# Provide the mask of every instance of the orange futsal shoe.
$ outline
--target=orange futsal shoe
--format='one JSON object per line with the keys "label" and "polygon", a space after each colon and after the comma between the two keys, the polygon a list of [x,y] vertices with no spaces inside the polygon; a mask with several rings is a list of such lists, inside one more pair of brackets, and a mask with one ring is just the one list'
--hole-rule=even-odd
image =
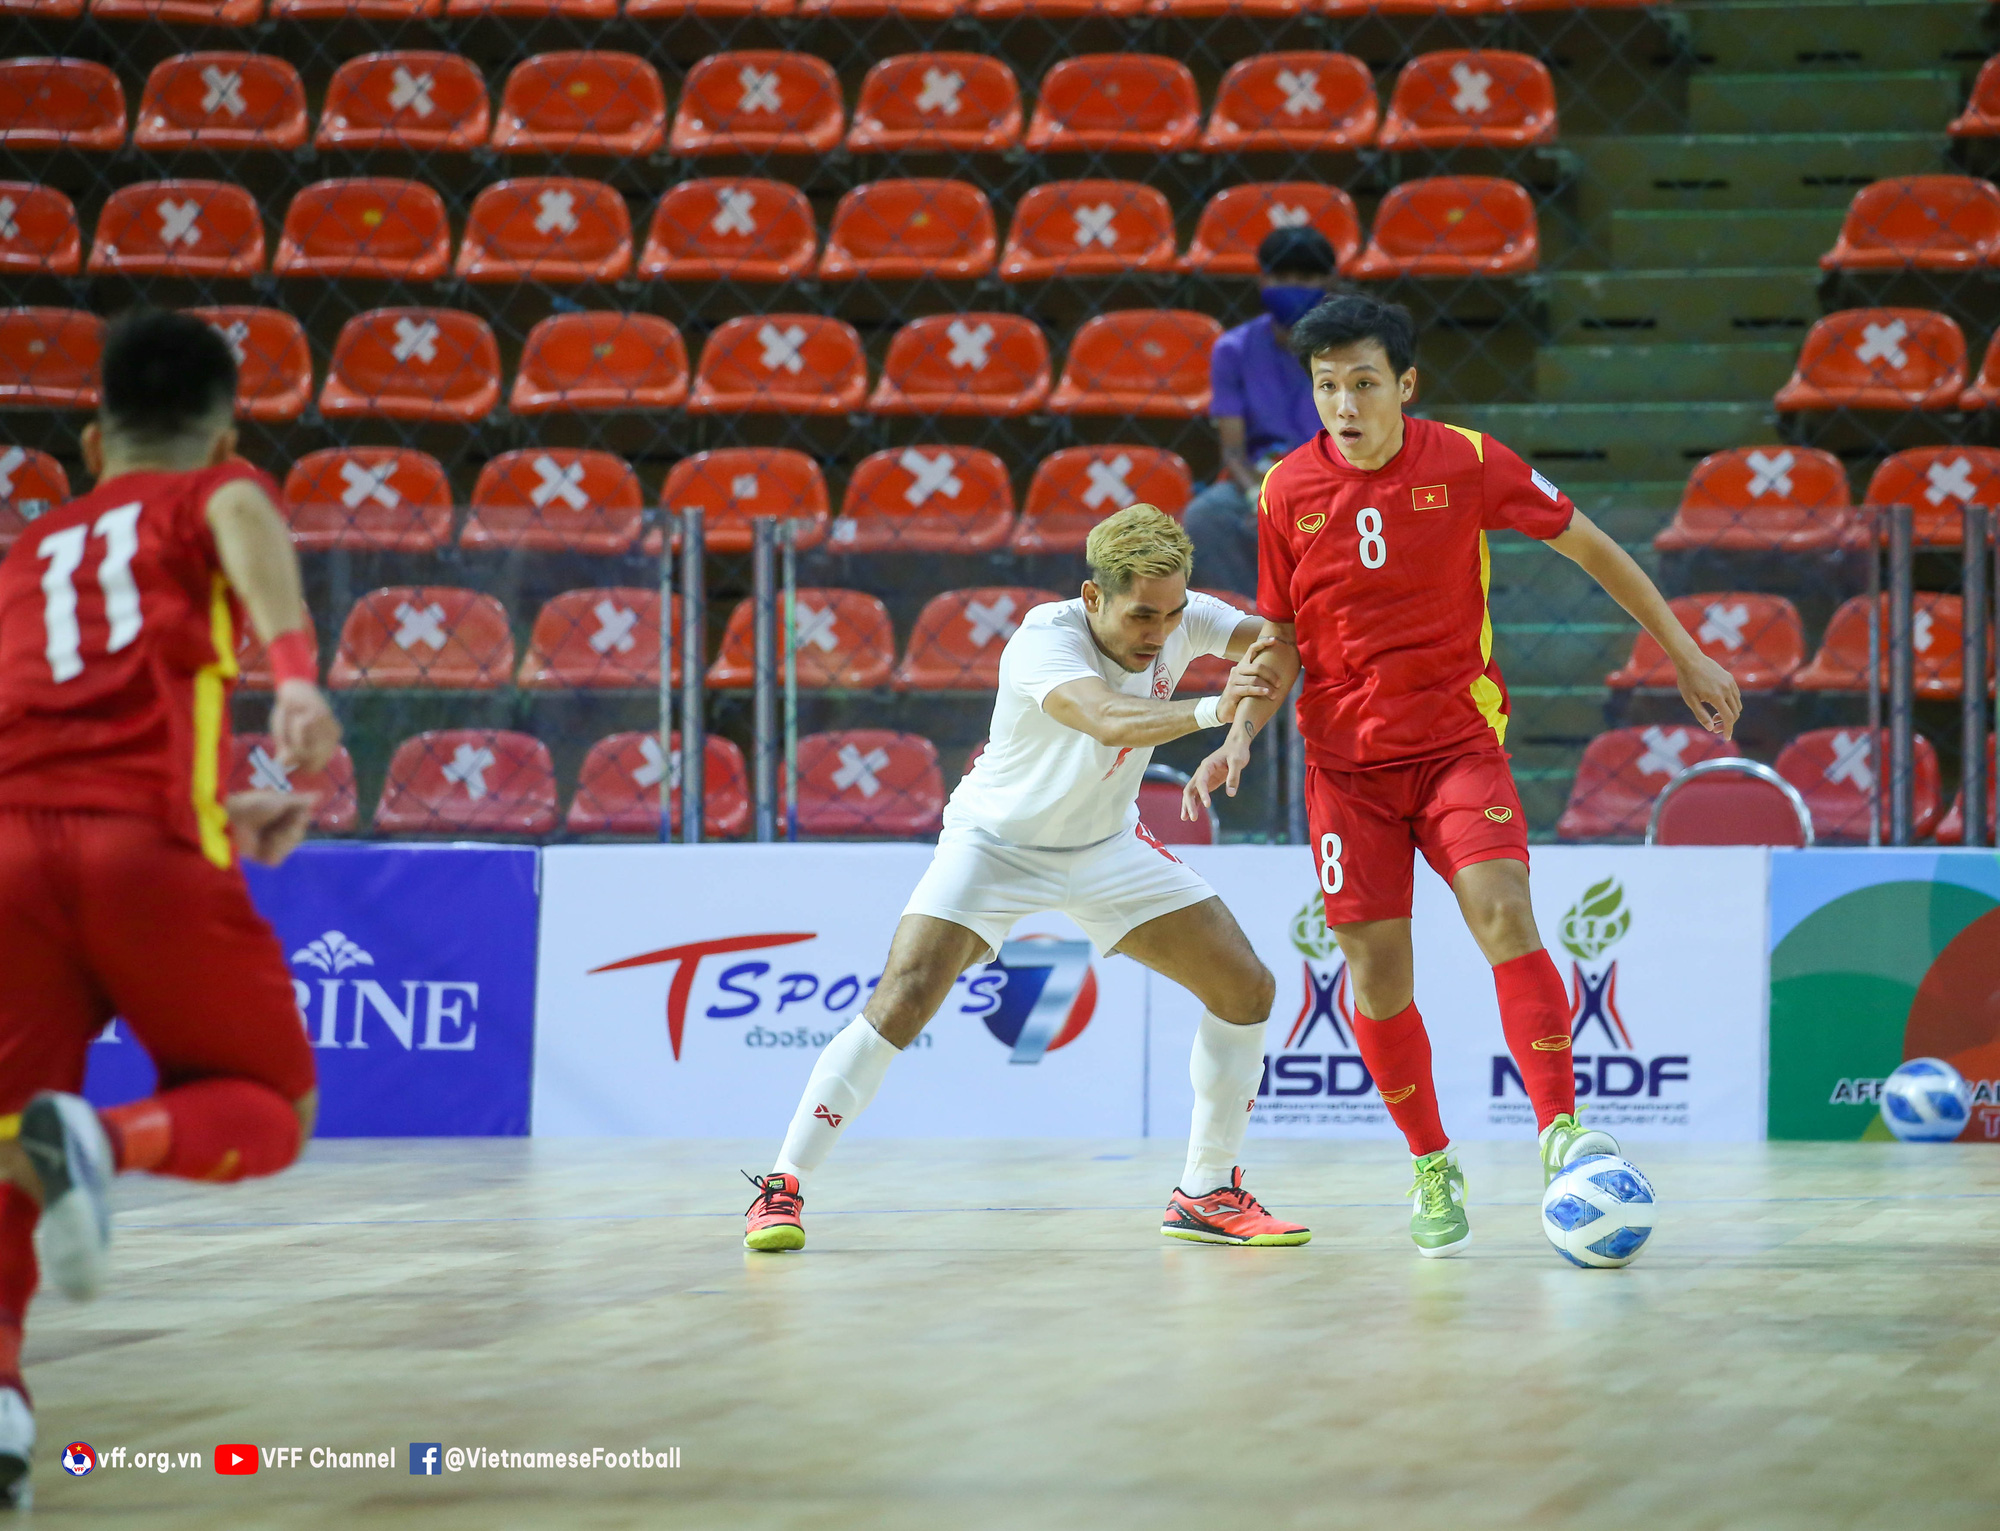
{"label": "orange futsal shoe", "polygon": [[759,1193],[747,1210],[745,1244],[751,1250],[770,1252],[801,1249],[806,1243],[801,1221],[802,1193],[798,1180],[792,1175],[774,1173],[764,1177],[749,1176],[746,1172],[745,1178],[758,1188]]}
{"label": "orange futsal shoe", "polygon": [[1177,1188],[1170,1199],[1161,1231],[1165,1236],[1203,1242],[1258,1246],[1292,1246],[1309,1242],[1312,1232],[1303,1226],[1283,1222],[1269,1214],[1254,1196],[1242,1188],[1243,1170],[1234,1168],[1230,1185],[1196,1196]]}

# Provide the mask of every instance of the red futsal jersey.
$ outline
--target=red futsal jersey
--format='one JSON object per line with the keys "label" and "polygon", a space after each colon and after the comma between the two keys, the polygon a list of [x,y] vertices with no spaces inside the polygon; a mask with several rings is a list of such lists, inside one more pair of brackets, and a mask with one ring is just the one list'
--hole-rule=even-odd
{"label": "red futsal jersey", "polygon": [[193,472],[135,472],[118,476],[30,523],[0,567],[0,808],[126,812],[152,817],[219,868],[233,865],[232,846],[220,795],[229,747],[228,703],[243,612],[226,582],[205,506],[218,486],[250,478],[277,502],[279,491],[267,475],[243,463]]}
{"label": "red futsal jersey", "polygon": [[1487,604],[1490,569],[1486,532],[1506,526],[1545,540],[1566,530],[1575,509],[1569,498],[1507,448],[1479,432],[1408,416],[1398,456],[1373,473],[1350,466],[1326,430],[1279,462],[1264,479],[1259,505],[1259,613],[1271,621],[1294,624],[1306,680],[1299,717],[1309,761],[1322,768],[1352,771],[1503,747],[1508,699],[1492,650],[1492,626]]}

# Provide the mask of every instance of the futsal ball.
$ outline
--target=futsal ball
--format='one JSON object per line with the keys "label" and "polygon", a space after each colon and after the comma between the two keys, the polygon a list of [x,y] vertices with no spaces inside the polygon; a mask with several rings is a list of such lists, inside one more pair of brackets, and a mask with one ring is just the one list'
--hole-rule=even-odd
{"label": "futsal ball", "polygon": [[1603,1268],[1622,1267],[1635,1259],[1653,1232],[1656,1197],[1648,1179],[1630,1162],[1612,1155],[1588,1155],[1567,1165],[1547,1187],[1542,1204],[1543,1232],[1561,1255],[1577,1266]]}
{"label": "futsal ball", "polygon": [[1967,1124],[1972,1094],[1965,1080],[1951,1064],[1935,1058],[1919,1058],[1902,1063],[1884,1083],[1881,1095],[1881,1115],[1889,1130],[1902,1141],[1937,1142],[1956,1140]]}

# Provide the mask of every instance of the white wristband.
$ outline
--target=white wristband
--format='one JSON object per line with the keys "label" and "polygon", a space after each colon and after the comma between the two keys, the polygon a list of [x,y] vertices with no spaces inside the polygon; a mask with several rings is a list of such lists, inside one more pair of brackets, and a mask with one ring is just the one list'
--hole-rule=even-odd
{"label": "white wristband", "polygon": [[1203,729],[1208,729],[1223,726],[1219,715],[1222,698],[1218,695],[1211,695],[1203,698],[1198,702],[1194,714],[1197,726]]}

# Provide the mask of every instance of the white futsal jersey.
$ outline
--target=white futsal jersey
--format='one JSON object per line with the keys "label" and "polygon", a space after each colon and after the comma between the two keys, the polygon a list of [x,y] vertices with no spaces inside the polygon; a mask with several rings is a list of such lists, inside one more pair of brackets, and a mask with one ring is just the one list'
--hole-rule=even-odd
{"label": "white futsal jersey", "polygon": [[1167,700],[1192,660],[1203,655],[1224,656],[1243,613],[1212,597],[1190,591],[1185,614],[1148,671],[1129,672],[1101,652],[1091,635],[1081,599],[1032,607],[1005,646],[999,669],[998,690],[987,747],[955,790],[944,814],[945,829],[972,828],[1014,847],[1073,850],[1129,831],[1137,821],[1136,797],[1153,748],[1107,746],[1045,714],[1041,703],[1053,689],[1078,679],[1096,678],[1124,694]]}

